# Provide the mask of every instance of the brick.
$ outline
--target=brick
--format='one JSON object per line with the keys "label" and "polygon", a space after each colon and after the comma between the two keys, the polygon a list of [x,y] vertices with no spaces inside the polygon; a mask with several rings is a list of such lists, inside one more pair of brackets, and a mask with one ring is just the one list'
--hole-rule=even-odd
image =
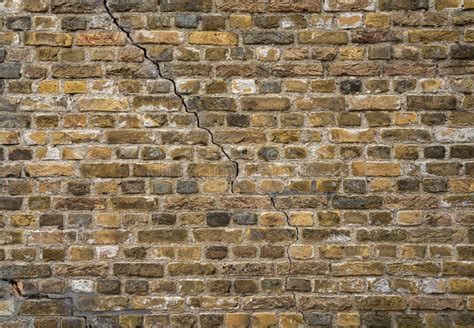
{"label": "brick", "polygon": [[455,42],[459,40],[459,32],[455,30],[414,30],[412,31],[408,31],[408,38],[409,42],[440,42],[444,41],[451,42]]}
{"label": "brick", "polygon": [[333,32],[322,30],[316,30],[312,31],[306,31],[298,32],[298,41],[303,44],[330,44],[339,45],[348,43],[348,36],[346,32]]}
{"label": "brick", "polygon": [[104,164],[82,164],[80,169],[82,176],[92,178],[90,177],[103,178],[113,178],[128,177],[129,173],[128,165],[124,164],[115,164],[117,163]]}
{"label": "brick", "polygon": [[256,97],[243,97],[241,101],[241,105],[243,110],[259,111],[280,110],[278,111],[288,110],[290,106],[290,102],[288,98],[278,97],[280,98]]}
{"label": "brick", "polygon": [[19,136],[17,132],[13,131],[0,131],[0,144],[5,145],[14,145],[19,143]]}
{"label": "brick", "polygon": [[59,78],[75,79],[88,78],[101,77],[102,73],[102,69],[99,65],[91,64],[79,65],[81,66],[62,64],[54,64],[51,69],[52,77]]}
{"label": "brick", "polygon": [[100,4],[99,0],[51,0],[51,6],[53,13],[89,13],[93,12],[99,8]]}
{"label": "brick", "polygon": [[149,1],[145,1],[141,0],[128,2],[130,1],[116,0],[112,0],[108,2],[109,8],[114,12],[127,12],[131,11],[142,12],[153,11],[157,9],[157,1],[155,0]]}
{"label": "brick", "polygon": [[129,108],[127,99],[103,99],[97,98],[95,99],[81,99],[76,102],[76,107],[81,111],[94,111],[115,112],[125,111]]}
{"label": "brick", "polygon": [[126,36],[124,33],[112,32],[83,32],[75,34],[76,40],[76,46],[103,46],[122,45],[126,45]]}
{"label": "brick", "polygon": [[17,64],[3,63],[4,64],[0,64],[0,78],[5,79],[17,79],[21,77],[21,66]]}
{"label": "brick", "polygon": [[382,10],[415,10],[428,9],[428,0],[379,0],[379,8]]}
{"label": "brick", "polygon": [[406,302],[403,297],[399,296],[357,296],[355,300],[355,306],[360,310],[403,310],[406,308]]}
{"label": "brick", "polygon": [[236,33],[226,32],[190,32],[188,40],[190,44],[203,45],[218,45],[222,46],[229,45],[234,45],[234,46],[238,44],[238,39]]}
{"label": "brick", "polygon": [[400,108],[400,101],[398,97],[394,96],[351,96],[349,105],[351,110],[396,110]]}
{"label": "brick", "polygon": [[121,275],[127,276],[150,277],[162,277],[164,272],[163,265],[159,264],[149,263],[141,263],[137,264],[129,263],[115,263],[113,266],[113,274],[119,276],[123,276]]}
{"label": "brick", "polygon": [[72,38],[71,34],[65,33],[38,32],[25,32],[25,45],[40,46],[51,46],[70,47],[72,44]]}
{"label": "brick", "polygon": [[456,98],[453,96],[407,96],[407,109],[412,110],[456,110]]}
{"label": "brick", "polygon": [[377,262],[349,262],[351,263],[335,264],[331,266],[332,273],[336,276],[366,276],[364,275],[371,276],[378,276],[383,275],[385,271],[385,267],[383,263]]}
{"label": "brick", "polygon": [[357,176],[397,176],[401,175],[401,169],[400,164],[396,163],[376,163],[358,162],[354,162],[352,165],[353,174]]}
{"label": "brick", "polygon": [[142,44],[164,44],[177,45],[180,43],[181,37],[179,33],[175,31],[148,31],[142,30],[144,31],[137,31],[132,35],[132,39],[136,42]]}
{"label": "brick", "polygon": [[71,164],[48,164],[28,164],[26,168],[26,175],[33,177],[39,177],[60,176],[73,176],[75,173],[75,167]]}
{"label": "brick", "polygon": [[470,45],[453,45],[455,46],[451,46],[451,54],[454,59],[470,59],[474,58],[474,46]]}
{"label": "brick", "polygon": [[26,300],[21,303],[20,308],[20,314],[25,315],[63,315],[72,315],[72,303],[70,299],[50,299],[48,300]]}
{"label": "brick", "polygon": [[363,0],[349,1],[339,0],[324,0],[324,11],[349,11],[374,10],[374,0]]}

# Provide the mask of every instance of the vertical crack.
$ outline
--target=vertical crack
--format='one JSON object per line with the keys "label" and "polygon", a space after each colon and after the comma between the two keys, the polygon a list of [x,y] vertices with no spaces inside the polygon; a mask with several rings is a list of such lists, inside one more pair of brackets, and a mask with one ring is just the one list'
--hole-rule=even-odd
{"label": "vertical crack", "polygon": [[16,295],[17,296],[23,296],[22,293],[21,288],[19,286],[17,281],[12,279],[1,279],[1,281],[7,282],[10,286]]}
{"label": "vertical crack", "polygon": [[[148,50],[143,46],[134,41],[129,31],[120,24],[117,17],[116,18],[108,5],[107,0],[103,0],[104,6],[106,11],[116,27],[125,34],[132,45],[142,50],[145,59],[152,63],[157,69],[159,77],[170,82],[173,88],[173,92],[180,100],[186,112],[195,116],[197,127],[207,132],[210,137],[211,143],[218,148],[228,161],[234,165],[235,169],[235,174],[232,178],[230,184],[230,190],[231,194],[235,194],[234,188],[234,184],[238,177],[240,170],[238,161],[232,159],[230,155],[225,150],[224,146],[215,141],[214,135],[210,129],[202,125],[198,113],[189,109],[182,94],[179,93],[175,80],[162,74],[160,62],[155,60],[148,55]],[[295,304],[295,310],[299,312],[302,316],[305,326],[308,326],[303,312],[298,309],[296,293],[288,289],[288,280],[290,279],[292,270],[293,262],[290,255],[289,250],[291,246],[299,241],[299,230],[297,226],[291,225],[288,213],[284,210],[277,207],[275,197],[268,193],[269,194],[264,194],[269,197],[272,207],[277,211],[284,214],[287,225],[295,230],[296,234],[296,239],[291,242],[286,249],[286,254],[289,265],[288,273],[285,278],[285,289],[292,294]]]}
{"label": "vertical crack", "polygon": [[293,261],[290,254],[290,248],[300,240],[299,235],[299,230],[298,226],[292,225],[290,221],[290,217],[286,211],[278,207],[277,208],[275,196],[268,194],[268,196],[274,209],[279,212],[283,213],[286,219],[287,225],[295,230],[296,234],[296,238],[290,243],[286,249],[286,254],[289,265],[288,272],[285,279],[285,289],[292,294],[295,304],[295,308],[302,316],[305,326],[308,326],[304,313],[298,309],[297,298],[296,293],[288,288],[288,282],[291,277],[293,265]]}
{"label": "vertical crack", "polygon": [[161,71],[160,62],[155,60],[148,55],[148,50],[144,47],[134,41],[130,33],[127,29],[120,25],[117,18],[113,14],[107,3],[108,0],[104,0],[104,6],[108,14],[118,29],[125,33],[128,39],[132,45],[142,50],[145,59],[152,63],[157,68],[158,74],[160,78],[169,81],[172,85],[173,89],[173,93],[179,98],[184,108],[187,113],[193,114],[196,120],[197,127],[201,129],[206,131],[210,137],[210,140],[212,144],[219,148],[222,153],[227,159],[230,162],[234,165],[235,169],[235,174],[231,181],[231,193],[234,193],[234,184],[239,174],[239,166],[238,162],[232,159],[229,154],[225,151],[224,147],[215,141],[214,136],[210,129],[202,125],[199,116],[196,111],[191,111],[187,105],[184,98],[178,91],[176,82],[171,78],[164,76]]}

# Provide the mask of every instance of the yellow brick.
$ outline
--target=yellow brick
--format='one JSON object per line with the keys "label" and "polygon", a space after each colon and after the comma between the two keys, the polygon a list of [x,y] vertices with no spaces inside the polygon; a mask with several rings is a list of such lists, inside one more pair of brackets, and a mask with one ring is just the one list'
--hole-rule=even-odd
{"label": "yellow brick", "polygon": [[238,39],[237,34],[229,32],[219,32],[208,31],[204,32],[191,32],[189,36],[189,44],[206,45],[234,45],[234,46],[238,44]]}
{"label": "yellow brick", "polygon": [[290,225],[295,226],[309,226],[313,225],[313,216],[311,212],[292,212],[290,215]]}
{"label": "yellow brick", "polygon": [[300,260],[309,259],[313,257],[313,247],[310,245],[291,245],[289,250],[289,254],[292,258]]}
{"label": "yellow brick", "polygon": [[423,80],[421,83],[421,87],[424,92],[436,92],[442,90],[444,86],[444,82],[442,80],[436,79],[429,79],[427,80]]}
{"label": "yellow brick", "polygon": [[36,222],[34,217],[33,215],[25,214],[13,214],[10,218],[11,225],[16,226],[34,226]]}
{"label": "yellow brick", "polygon": [[360,327],[360,318],[358,313],[339,313],[338,312],[336,321],[337,327],[346,328],[355,328]]}
{"label": "yellow brick", "polygon": [[[45,132],[41,131],[35,131],[33,132],[29,132],[24,135],[25,140],[28,145],[32,145],[45,144],[47,141],[48,136]],[[1,136],[1,132],[0,134],[0,144],[2,139]]]}
{"label": "yellow brick", "polygon": [[199,260],[201,256],[201,251],[200,247],[181,247],[177,249],[177,258],[181,260]]}
{"label": "yellow brick", "polygon": [[109,214],[103,213],[105,214],[101,214],[97,215],[96,222],[97,225],[103,227],[112,228],[116,228],[120,226],[120,217],[116,214]]}
{"label": "yellow brick", "polygon": [[179,32],[173,31],[138,31],[133,34],[132,38],[135,42],[145,44],[168,44],[177,45],[181,42],[181,38]]}
{"label": "yellow brick", "polygon": [[73,164],[58,164],[34,163],[26,165],[26,171],[29,176],[34,177],[39,177],[60,176],[70,176],[74,175],[75,169]]}
{"label": "yellow brick", "polygon": [[75,35],[76,39],[76,45],[81,46],[97,46],[126,45],[126,37],[125,33],[119,32],[80,32]]}
{"label": "yellow brick", "polygon": [[389,27],[390,23],[390,17],[388,14],[378,13],[368,13],[365,21],[366,27],[371,28],[385,28]]}
{"label": "yellow brick", "polygon": [[304,31],[298,32],[298,39],[300,43],[305,44],[332,44],[336,45],[345,44],[348,42],[348,36],[346,32],[338,31],[314,30],[310,31]]}
{"label": "yellow brick", "polygon": [[357,129],[344,129],[336,128],[331,130],[331,134],[332,140],[336,142],[347,143],[363,143],[374,142],[376,134],[374,129],[363,129],[365,130]]}
{"label": "yellow brick", "polygon": [[281,313],[280,316],[280,327],[283,328],[288,328],[303,327],[305,323],[304,320],[303,315],[300,313]]}
{"label": "yellow brick", "polygon": [[423,219],[421,211],[400,211],[398,214],[398,220],[401,225],[418,225],[422,223]]}
{"label": "yellow brick", "polygon": [[205,181],[203,184],[203,190],[204,192],[215,193],[222,193],[226,191],[228,187],[228,185],[227,181],[223,180],[208,180],[210,181]]}
{"label": "yellow brick", "polygon": [[394,163],[386,162],[382,163],[376,162],[371,163],[365,162],[353,162],[352,165],[352,169],[353,175],[358,176],[399,176],[401,173],[401,167],[399,163]]}
{"label": "yellow brick", "polygon": [[5,145],[9,145],[18,144],[19,142],[19,136],[18,132],[14,131],[0,131],[0,144]]}
{"label": "yellow brick", "polygon": [[417,114],[413,112],[402,112],[398,113],[395,113],[394,119],[394,123],[397,125],[406,125],[413,124],[417,122]]}
{"label": "yellow brick", "polygon": [[339,50],[339,54],[341,59],[348,60],[363,60],[365,51],[364,47],[354,46],[348,46],[346,47],[341,47]]}
{"label": "yellow brick", "polygon": [[474,9],[474,0],[464,0],[464,9]]}
{"label": "yellow brick", "polygon": [[260,217],[260,224],[267,226],[275,226],[282,225],[286,223],[286,217],[282,213],[274,212],[269,212],[267,213],[262,213]]}
{"label": "yellow brick", "polygon": [[460,0],[437,0],[436,3],[436,9],[438,10],[442,10],[448,8],[458,8],[460,5]]}
{"label": "yellow brick", "polygon": [[248,327],[250,323],[250,315],[247,313],[229,313],[225,315],[225,326],[229,328],[235,328]]}
{"label": "yellow brick", "polygon": [[252,24],[252,17],[249,15],[231,15],[229,18],[229,24],[231,28],[242,29],[250,28]]}
{"label": "yellow brick", "polygon": [[38,92],[41,93],[58,93],[60,90],[59,81],[43,81],[39,83],[38,88]]}
{"label": "yellow brick", "polygon": [[466,29],[465,32],[464,38],[465,42],[474,42],[474,29]]}
{"label": "yellow brick", "polygon": [[72,44],[72,38],[71,34],[65,33],[40,32],[39,32],[25,32],[25,45],[46,46],[57,46],[70,47]]}
{"label": "yellow brick", "polygon": [[362,15],[360,14],[343,14],[338,17],[337,22],[339,28],[353,28],[360,27],[362,24]]}
{"label": "yellow brick", "polygon": [[277,318],[275,313],[272,313],[268,312],[266,313],[254,313],[251,318],[251,323],[253,328],[267,328],[276,327],[277,323]]}
{"label": "yellow brick", "polygon": [[408,31],[408,38],[409,42],[421,42],[425,43],[434,42],[444,42],[442,41],[451,42],[455,42],[459,41],[459,31],[455,30],[443,29],[434,29],[430,30],[412,30]]}
{"label": "yellow brick", "polygon": [[70,94],[86,93],[87,91],[87,82],[85,81],[65,81],[64,84],[64,92]]}

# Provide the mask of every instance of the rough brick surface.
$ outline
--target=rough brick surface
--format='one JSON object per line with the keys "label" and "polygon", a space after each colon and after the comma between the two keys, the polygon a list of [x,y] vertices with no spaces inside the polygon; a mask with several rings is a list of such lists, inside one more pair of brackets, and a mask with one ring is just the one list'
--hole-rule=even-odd
{"label": "rough brick surface", "polygon": [[474,80],[474,1],[470,0],[128,0],[0,0],[0,327],[50,328],[128,327],[474,327]]}

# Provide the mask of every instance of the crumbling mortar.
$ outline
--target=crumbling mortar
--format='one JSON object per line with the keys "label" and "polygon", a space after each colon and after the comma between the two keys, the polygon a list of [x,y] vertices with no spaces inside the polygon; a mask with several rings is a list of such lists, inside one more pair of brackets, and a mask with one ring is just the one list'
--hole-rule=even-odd
{"label": "crumbling mortar", "polygon": [[[148,55],[147,49],[134,41],[129,31],[125,27],[121,26],[118,20],[112,12],[107,3],[108,0],[103,0],[104,6],[106,11],[116,27],[125,34],[132,45],[142,50],[145,59],[152,63],[157,69],[159,77],[170,82],[173,87],[173,92],[180,100],[186,112],[195,116],[197,127],[205,131],[209,134],[211,143],[220,149],[220,150],[227,160],[233,164],[235,168],[235,174],[232,178],[230,184],[230,192],[235,195],[234,184],[239,175],[239,165],[238,161],[232,159],[228,153],[225,150],[223,146],[215,141],[214,135],[210,129],[201,125],[200,119],[198,113],[189,109],[184,98],[178,91],[176,82],[171,78],[163,75],[160,66],[160,62],[153,59]],[[288,226],[294,229],[296,233],[296,238],[290,243],[286,249],[287,259],[289,264],[288,273],[285,278],[285,289],[292,294],[295,304],[295,310],[299,312],[302,316],[305,326],[308,326],[304,313],[298,309],[296,293],[288,289],[288,281],[291,277],[292,268],[293,262],[290,255],[289,250],[291,246],[299,241],[299,230],[297,226],[291,225],[288,213],[284,210],[276,206],[275,195],[269,194],[264,194],[269,197],[272,207],[277,211],[284,214]]]}

